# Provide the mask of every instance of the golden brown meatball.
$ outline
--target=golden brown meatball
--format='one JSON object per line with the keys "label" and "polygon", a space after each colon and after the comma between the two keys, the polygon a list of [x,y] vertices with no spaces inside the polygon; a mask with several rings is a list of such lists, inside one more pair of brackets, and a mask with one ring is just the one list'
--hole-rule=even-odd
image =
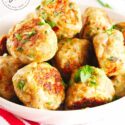
{"label": "golden brown meatball", "polygon": [[0,96],[1,96],[7,99],[10,99],[15,96],[15,93],[13,88],[12,79],[13,76],[16,72],[22,65],[19,60],[16,59],[10,56],[0,56]]}
{"label": "golden brown meatball", "polygon": [[113,87],[113,85],[110,79],[105,75],[104,71],[103,71],[100,69],[86,65],[87,66],[84,66],[75,71],[72,75],[69,88],[68,87],[66,98],[66,108],[71,109],[77,109],[89,107],[92,107],[107,103],[108,102],[112,101],[113,97],[115,93],[115,91]]}
{"label": "golden brown meatball", "polygon": [[61,38],[71,38],[77,34],[78,33],[79,33],[82,27],[82,22],[81,15],[80,11],[78,7],[74,2],[70,2],[69,0],[53,0],[49,1],[47,0],[43,0],[42,3],[42,5],[37,7],[37,11],[38,15],[42,16],[49,25],[50,23],[50,25],[56,33],[58,38],[60,39]]}
{"label": "golden brown meatball", "polygon": [[58,47],[57,46],[57,39],[56,35],[49,25],[48,24],[44,22],[44,20],[38,17],[35,14],[28,18],[27,18],[21,22],[15,25],[9,32],[9,37],[7,43],[7,48],[9,52],[12,56],[20,59],[23,63],[27,64],[33,62],[33,61],[40,62],[46,61],[50,59],[54,56],[56,52]]}
{"label": "golden brown meatball", "polygon": [[114,85],[115,91],[116,98],[117,97],[121,97],[125,96],[125,73],[121,73],[123,74],[120,74],[112,78],[112,81]]}
{"label": "golden brown meatball", "polygon": [[76,69],[83,65],[87,63],[87,58],[89,50],[90,44],[88,43],[90,42],[84,39],[80,39],[75,38],[71,39],[64,39],[60,41],[58,45],[59,47],[59,49],[57,53],[56,52],[55,61],[58,68],[61,72],[63,74],[67,76],[68,74],[70,75],[74,69]]}
{"label": "golden brown meatball", "polygon": [[104,31],[111,28],[113,24],[112,20],[108,17],[107,13],[102,9],[94,7],[90,7],[86,9],[84,14],[83,17],[83,29],[81,33],[81,37],[84,38],[92,39],[95,34],[96,36],[96,34]]}
{"label": "golden brown meatball", "polygon": [[37,63],[35,62],[28,65],[21,69],[14,75],[13,80],[14,89],[19,99],[27,106],[40,109],[49,109],[53,110],[58,108],[63,101],[64,99],[65,94],[64,93],[64,87],[62,79],[59,72],[53,67],[47,63]]}
{"label": "golden brown meatball", "polygon": [[110,30],[112,31],[108,31],[105,33],[101,33],[95,36],[93,42],[96,55],[100,66],[105,72],[108,76],[115,76],[124,71],[125,69],[125,49],[123,40],[123,36],[121,32],[117,30]]}

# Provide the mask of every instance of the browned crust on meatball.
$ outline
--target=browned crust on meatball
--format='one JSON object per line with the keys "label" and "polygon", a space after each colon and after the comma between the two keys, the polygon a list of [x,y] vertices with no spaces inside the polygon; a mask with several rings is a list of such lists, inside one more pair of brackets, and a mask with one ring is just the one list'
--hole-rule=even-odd
{"label": "browned crust on meatball", "polygon": [[[38,83],[42,85],[45,90],[46,91],[47,91],[51,94],[58,94],[59,92],[64,90],[64,85],[63,87],[62,83],[63,85],[62,80],[60,73],[54,68],[51,68],[51,69],[47,71],[47,69],[39,67],[38,68],[38,73],[36,72],[34,76],[34,77],[37,82]],[[51,84],[51,82],[48,82],[47,79],[52,79],[50,78],[54,78],[55,82],[54,80],[54,84]],[[43,71],[42,72],[42,75],[39,75],[39,70]]]}
{"label": "browned crust on meatball", "polygon": [[88,107],[93,107],[101,105],[106,104],[106,102],[100,99],[100,101],[98,98],[98,100],[94,98],[83,98],[83,99],[74,103],[72,103],[74,104],[65,108],[72,110],[75,109],[80,109]]}

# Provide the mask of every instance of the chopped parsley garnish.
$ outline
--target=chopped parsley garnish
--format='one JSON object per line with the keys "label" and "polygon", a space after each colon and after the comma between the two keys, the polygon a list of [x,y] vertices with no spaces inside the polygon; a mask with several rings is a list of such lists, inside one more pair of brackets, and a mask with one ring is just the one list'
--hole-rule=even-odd
{"label": "chopped parsley garnish", "polygon": [[46,29],[45,34],[48,34],[48,31]]}
{"label": "chopped parsley garnish", "polygon": [[23,48],[22,47],[18,47],[17,50],[17,51],[22,52],[23,50]]}
{"label": "chopped parsley garnish", "polygon": [[51,102],[47,102],[47,105],[51,105],[53,103]]}
{"label": "chopped parsley garnish", "polygon": [[46,5],[47,5],[55,1],[56,0],[46,0],[42,3]]}
{"label": "chopped parsley garnish", "polygon": [[71,8],[73,8],[73,3],[70,3],[69,6]]}
{"label": "chopped parsley garnish", "polygon": [[36,34],[36,31],[33,29],[32,31],[27,33],[27,37],[30,38]]}
{"label": "chopped parsley garnish", "polygon": [[20,90],[24,90],[23,89],[25,85],[25,81],[21,80],[20,80],[17,85],[17,86]]}
{"label": "chopped parsley garnish", "polygon": [[107,3],[105,3],[101,0],[97,0],[97,1],[101,6],[112,9],[112,7]]}
{"label": "chopped parsley garnish", "polygon": [[45,22],[39,22],[39,23],[37,24],[41,26],[45,24]]}
{"label": "chopped parsley garnish", "polygon": [[111,28],[107,29],[105,32],[109,34],[110,35],[111,35],[113,28],[114,30],[116,26],[114,25],[112,25]]}
{"label": "chopped parsley garnish", "polygon": [[30,54],[29,56],[28,54],[28,57],[33,59],[34,58],[34,54]]}
{"label": "chopped parsley garnish", "polygon": [[47,16],[48,15],[44,12],[42,12],[41,15],[44,20],[46,20]]}
{"label": "chopped parsley garnish", "polygon": [[90,81],[90,85],[93,86],[97,85],[96,81]]}
{"label": "chopped parsley garnish", "polygon": [[84,82],[91,77],[91,76],[93,72],[93,68],[91,66],[87,65],[83,67],[78,70],[75,75],[75,82],[80,82],[78,81]]}
{"label": "chopped parsley garnish", "polygon": [[39,10],[41,6],[42,5],[40,5],[36,7],[36,10]]}
{"label": "chopped parsley garnish", "polygon": [[22,38],[21,34],[15,34],[15,38],[16,37],[18,41],[22,40]]}
{"label": "chopped parsley garnish", "polygon": [[52,21],[46,21],[46,23],[48,23],[52,28],[56,26],[56,23]]}
{"label": "chopped parsley garnish", "polygon": [[23,44],[29,41],[26,39],[22,40],[22,42]]}

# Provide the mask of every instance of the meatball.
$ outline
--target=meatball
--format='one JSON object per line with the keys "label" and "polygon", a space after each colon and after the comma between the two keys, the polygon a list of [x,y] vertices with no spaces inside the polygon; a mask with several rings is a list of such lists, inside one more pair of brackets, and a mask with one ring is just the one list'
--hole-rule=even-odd
{"label": "meatball", "polygon": [[7,42],[7,48],[10,54],[14,57],[18,58],[25,64],[27,64],[33,62],[33,61],[40,62],[46,61],[52,58],[55,54],[58,48],[57,43],[57,39],[56,35],[49,25],[48,24],[44,22],[44,20],[39,17],[38,18],[35,14],[31,16],[29,17],[31,18],[27,18],[13,27],[9,32],[9,36]]}
{"label": "meatball", "polygon": [[56,54],[55,59],[56,65],[63,75],[63,76],[66,75],[66,76],[71,74],[73,70],[78,68],[83,65],[87,63],[87,59],[89,51],[89,41],[88,41],[84,39],[80,39],[74,38],[71,39],[67,38],[69,39],[64,39],[60,41],[58,45],[59,47],[59,49]]}
{"label": "meatball", "polygon": [[18,72],[14,75],[12,80],[13,80],[14,89],[16,93],[16,94],[20,100],[21,101],[27,106],[40,109],[49,109],[53,110],[58,108],[63,101],[64,99],[65,94],[64,93],[64,85],[61,77],[59,72],[53,67],[47,63],[38,63],[34,62],[17,71]]}
{"label": "meatball", "polygon": [[81,15],[80,11],[78,7],[74,2],[70,2],[69,0],[53,0],[49,1],[47,0],[43,0],[42,3],[42,5],[37,7],[36,9],[38,14],[38,15],[42,16],[45,20],[52,28],[56,33],[56,34],[59,39],[64,38],[72,38],[74,36],[78,33],[79,33],[82,27],[82,22]]}
{"label": "meatball", "polygon": [[100,66],[105,72],[109,77],[118,75],[120,73],[124,71],[125,69],[125,49],[123,40],[123,36],[121,32],[117,30],[114,30],[113,28],[113,30],[105,32],[106,33],[101,33],[95,36],[93,42],[96,55]]}
{"label": "meatball", "polygon": [[7,35],[2,35],[0,38],[0,53],[1,57],[4,53],[7,53],[6,43],[7,39]]}
{"label": "meatball", "polygon": [[0,56],[0,96],[6,98],[6,99],[10,99],[14,97],[15,95],[15,94],[12,82],[12,78],[13,76],[16,72],[22,65],[19,60],[14,58],[10,56]]}
{"label": "meatball", "polygon": [[121,97],[125,96],[125,73],[121,73],[123,74],[120,74],[112,78],[112,83],[113,81],[114,87],[116,92],[115,93],[116,97]]}
{"label": "meatball", "polygon": [[86,65],[82,67],[77,70],[74,71],[71,78],[70,85],[67,91],[66,102],[66,108],[71,109],[77,109],[89,107],[92,107],[107,103],[111,101],[112,101],[113,97],[115,93],[115,91],[113,85],[111,81],[106,75],[102,69],[101,71],[101,69]]}
{"label": "meatball", "polygon": [[125,22],[122,22],[117,24],[113,27],[118,30],[119,30],[123,33],[124,39],[125,42]]}
{"label": "meatball", "polygon": [[81,37],[84,38],[92,39],[95,34],[96,36],[96,34],[104,31],[111,28],[113,24],[112,20],[108,17],[107,13],[102,9],[93,7],[90,7],[86,9],[84,14],[83,17],[83,28],[81,32]]}

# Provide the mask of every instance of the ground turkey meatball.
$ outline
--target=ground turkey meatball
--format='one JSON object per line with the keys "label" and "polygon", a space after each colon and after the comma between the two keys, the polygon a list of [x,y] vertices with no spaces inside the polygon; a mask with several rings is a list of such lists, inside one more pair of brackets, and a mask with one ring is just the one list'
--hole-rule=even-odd
{"label": "ground turkey meatball", "polygon": [[92,39],[95,34],[96,36],[96,34],[104,31],[111,28],[113,24],[112,20],[108,17],[107,13],[102,9],[93,7],[90,7],[86,9],[84,14],[83,17],[83,28],[81,33],[81,37],[84,38]]}
{"label": "ground turkey meatball", "polygon": [[15,96],[15,94],[12,82],[12,78],[13,76],[16,72],[22,65],[19,60],[16,59],[10,56],[7,56],[3,55],[5,56],[0,56],[0,96],[1,96],[7,99],[10,99]]}
{"label": "ground turkey meatball", "polygon": [[96,55],[100,66],[105,72],[109,77],[118,75],[120,73],[124,71],[125,71],[125,49],[123,40],[123,36],[121,32],[117,30],[114,30],[114,29],[110,31],[106,31],[105,33],[101,33],[95,36],[93,42]]}
{"label": "ground turkey meatball", "polygon": [[27,18],[21,22],[17,24],[9,31],[9,35],[7,43],[7,48],[9,52],[12,56],[17,57],[24,63],[27,64],[33,62],[33,61],[40,62],[46,61],[52,58],[55,54],[57,50],[57,39],[56,35],[49,25],[46,23],[45,23],[43,19],[39,18],[34,14],[35,15],[30,16],[30,18]]}
{"label": "ground turkey meatball", "polygon": [[69,0],[43,0],[41,6],[39,6],[36,8],[38,15],[42,16],[49,25],[50,23],[50,25],[56,33],[59,39],[62,38],[71,38],[78,33],[79,33],[82,27],[82,22],[81,15],[80,11],[78,7],[74,2],[70,2]]}
{"label": "ground turkey meatball", "polygon": [[121,97],[125,96],[125,73],[121,73],[123,74],[120,74],[112,78],[112,82],[113,82],[116,93],[115,91],[116,94],[116,97]]}
{"label": "ground turkey meatball", "polygon": [[47,63],[39,63],[33,62],[35,63],[32,63],[19,70],[18,71],[14,76],[13,79],[14,91],[15,89],[16,94],[20,100],[21,101],[27,106],[40,109],[47,109],[54,110],[58,108],[63,101],[64,99],[64,85],[61,77],[59,72],[53,67]]}
{"label": "ground turkey meatball", "polygon": [[113,97],[115,93],[115,91],[112,83],[110,79],[105,75],[104,71],[103,71],[100,69],[86,65],[87,66],[84,66],[75,71],[72,75],[69,88],[68,87],[66,98],[66,108],[71,109],[79,109],[89,107],[93,107],[99,105],[104,104],[108,102],[112,101]]}
{"label": "ground turkey meatball", "polygon": [[73,70],[78,68],[83,65],[87,63],[87,59],[89,51],[89,47],[90,47],[89,41],[88,41],[84,39],[80,39],[75,38],[71,39],[64,39],[60,41],[58,45],[59,47],[59,49],[57,53],[56,52],[55,61],[58,68],[64,76],[65,74],[66,76],[71,74]]}

